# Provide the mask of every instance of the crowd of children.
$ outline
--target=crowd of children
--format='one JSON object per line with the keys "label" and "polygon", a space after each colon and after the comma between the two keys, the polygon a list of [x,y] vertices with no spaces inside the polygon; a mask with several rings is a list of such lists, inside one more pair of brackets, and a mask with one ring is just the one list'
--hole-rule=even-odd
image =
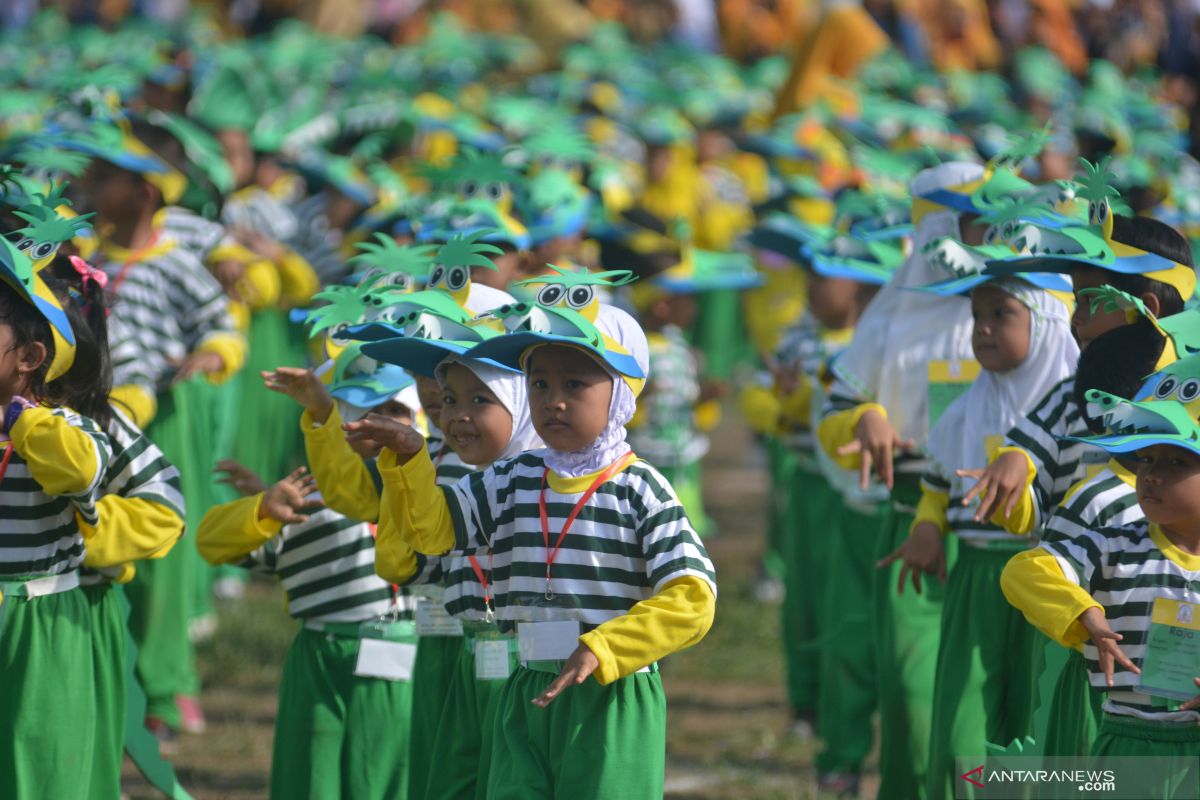
{"label": "crowd of children", "polygon": [[120,798],[123,753],[164,793],[183,794],[166,762],[177,734],[205,729],[194,643],[214,634],[213,595],[237,600],[249,572],[274,577],[298,626],[281,674],[270,785],[273,798],[660,798],[664,792],[666,707],[660,664],[704,638],[717,615],[717,577],[703,540],[721,533],[705,509],[701,465],[723,407],[739,404],[764,450],[771,488],[759,599],[779,601],[792,735],[815,740],[818,791],[857,797],[867,756],[878,746],[879,798],[951,798],[962,786],[963,760],[1005,755],[1159,757],[1144,797],[1194,797],[1200,790],[1200,619],[1200,329],[1192,248],[1200,231],[1200,164],[1179,147],[1180,121],[1147,78],[1128,79],[1104,62],[1048,98],[1038,75],[928,74],[886,51],[794,114],[786,63],[774,57],[748,64],[679,45],[635,45],[619,26],[600,25],[549,69],[519,36],[470,32],[446,14],[412,45],[330,38],[291,22],[253,39],[227,38],[199,14],[174,27],[71,28],[49,12],[0,45],[0,433],[0,715],[11,733],[0,746],[0,797]]}

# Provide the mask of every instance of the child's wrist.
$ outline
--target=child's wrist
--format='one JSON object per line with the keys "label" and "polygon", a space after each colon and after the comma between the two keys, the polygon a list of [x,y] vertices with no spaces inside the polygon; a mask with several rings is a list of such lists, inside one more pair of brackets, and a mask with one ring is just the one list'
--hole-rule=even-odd
{"label": "child's wrist", "polygon": [[5,407],[2,420],[3,432],[8,433],[12,431],[23,412],[28,409],[34,407],[34,404],[22,397],[18,395],[13,397],[9,404]]}

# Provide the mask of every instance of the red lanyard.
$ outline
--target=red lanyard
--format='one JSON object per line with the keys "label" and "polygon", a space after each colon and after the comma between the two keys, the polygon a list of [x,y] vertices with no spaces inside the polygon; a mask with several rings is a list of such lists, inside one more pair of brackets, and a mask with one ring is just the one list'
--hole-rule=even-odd
{"label": "red lanyard", "polygon": [[491,572],[491,562],[492,556],[489,550],[488,559],[488,569],[486,575],[474,554],[468,557],[469,562],[484,591],[484,602],[485,606],[484,621],[488,623],[492,622],[494,618],[494,614],[490,589],[490,584],[488,578]]}
{"label": "red lanyard", "polygon": [[10,439],[6,444],[3,455],[0,459],[0,482],[2,482],[5,476],[14,451],[12,442]]}
{"label": "red lanyard", "polygon": [[126,278],[131,268],[139,263],[144,257],[157,243],[161,229],[157,229],[144,245],[134,251],[122,264],[111,284],[110,295],[115,297]]}
{"label": "red lanyard", "polygon": [[545,495],[549,467],[544,470],[539,498],[539,514],[546,552],[546,587],[545,596],[547,600],[554,598],[551,581],[551,569],[566,536],[579,513],[599,487],[631,463],[637,458],[631,450],[608,466],[592,483],[577,502],[568,516],[552,551],[550,546],[549,525]]}

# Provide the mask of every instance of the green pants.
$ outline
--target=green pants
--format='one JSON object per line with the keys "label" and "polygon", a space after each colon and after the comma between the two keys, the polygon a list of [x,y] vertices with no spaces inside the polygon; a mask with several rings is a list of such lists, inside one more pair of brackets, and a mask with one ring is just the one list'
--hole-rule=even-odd
{"label": "green pants", "polygon": [[90,795],[91,800],[117,800],[121,795],[121,775],[125,738],[126,712],[126,647],[127,627],[117,588],[106,582],[82,588],[89,605],[91,621],[96,713]]}
{"label": "green pants", "polygon": [[93,755],[93,735],[96,725],[96,692],[91,633],[91,617],[87,597],[78,589],[30,599],[19,597],[7,586],[0,585],[3,594],[4,628],[0,641],[0,717],[5,729],[0,739],[0,796],[8,800],[83,800],[89,796]]}
{"label": "green pants", "polygon": [[745,334],[742,322],[741,293],[735,290],[717,290],[705,292],[698,297],[698,316],[693,338],[695,343],[703,352],[705,358],[704,373],[706,377],[726,380],[731,377],[736,364],[749,358],[753,351]]}
{"label": "green pants", "polygon": [[826,578],[840,568],[829,555],[841,533],[839,523],[841,498],[820,473],[799,467],[791,470],[784,517],[781,521],[780,550],[784,563],[785,596],[780,608],[782,637],[787,675],[788,698],[793,712],[815,714],[820,693],[821,647],[824,632]]}
{"label": "green pants", "polygon": [[[880,778],[879,800],[914,800],[924,797],[929,755],[929,744],[942,605],[945,589],[936,579],[923,582],[923,593],[915,593],[910,584],[902,595],[897,592],[897,583],[901,564],[897,560],[888,569],[876,570],[874,593],[880,721]],[[879,540],[878,558],[890,554],[907,538],[913,519],[912,511],[919,500],[920,491],[914,480],[905,481],[900,477],[893,493],[894,504]],[[948,564],[952,564],[956,540],[946,540]]]}
{"label": "green pants", "polygon": [[[435,740],[427,788],[422,796],[428,800],[486,800],[490,771],[496,714],[506,679],[480,680],[476,678],[476,663],[474,655],[474,637],[468,635],[463,638],[464,649],[458,661]],[[510,667],[516,669],[516,654],[515,639],[510,639]]]}
{"label": "green pants", "polygon": [[591,678],[562,692],[547,708],[538,708],[530,702],[554,680],[557,674],[520,667],[503,688],[497,713],[488,800],[548,800],[568,798],[595,800],[661,800],[664,792],[665,767],[666,701],[659,673],[636,673],[604,686]]}
{"label": "green pants", "polygon": [[412,736],[410,740],[408,795],[414,799],[423,797],[429,778],[435,741],[448,695],[464,646],[462,637],[424,636],[419,639],[413,671],[413,697],[411,715]]}
{"label": "green pants", "polygon": [[301,629],[289,650],[281,679],[271,774],[271,797],[286,800],[306,799],[393,800],[406,798],[408,778],[409,722],[413,693],[412,682],[355,676],[360,639]]}
{"label": "green pants", "polygon": [[1035,631],[1016,608],[1009,604],[1000,590],[1000,572],[1018,549],[1010,547],[979,548],[960,543],[957,562],[948,575],[943,610],[934,699],[927,794],[930,800],[954,797],[954,782],[959,780],[955,758],[988,755],[988,742],[1004,746],[1029,734],[1033,674],[1031,654]]}
{"label": "green pants", "polygon": [[859,773],[873,742],[873,716],[878,700],[875,642],[872,633],[872,599],[877,541],[889,518],[887,506],[878,506],[872,510],[844,505],[830,511],[832,536],[825,562],[816,566],[827,571],[824,587],[825,599],[821,606],[824,623],[820,648],[822,675],[817,718],[817,732],[824,746],[815,758],[818,773]]}
{"label": "green pants", "polygon": [[1091,755],[1102,759],[1090,765],[1092,769],[1103,769],[1103,757],[1151,757],[1170,761],[1166,763],[1155,761],[1154,774],[1142,776],[1142,784],[1135,787],[1139,797],[1173,800],[1198,797],[1200,789],[1200,726],[1193,724],[1179,724],[1157,723],[1104,713],[1099,725],[1098,735],[1092,746]]}
{"label": "green pants", "polygon": [[783,553],[787,527],[790,502],[789,498],[796,470],[795,455],[785,443],[777,438],[772,437],[765,440],[771,482],[771,493],[768,506],[767,539],[763,562],[768,574],[782,580],[786,569]]}
{"label": "green pants", "polygon": [[[1083,756],[1088,754],[1096,737],[1100,720],[1103,715],[1101,708],[1103,694],[1090,686],[1088,673],[1084,656],[1079,650],[1070,649],[1067,654],[1065,663],[1058,675],[1050,702],[1047,727],[1043,735],[1043,753],[1053,756]],[[1063,649],[1056,644],[1048,643],[1045,647]]]}

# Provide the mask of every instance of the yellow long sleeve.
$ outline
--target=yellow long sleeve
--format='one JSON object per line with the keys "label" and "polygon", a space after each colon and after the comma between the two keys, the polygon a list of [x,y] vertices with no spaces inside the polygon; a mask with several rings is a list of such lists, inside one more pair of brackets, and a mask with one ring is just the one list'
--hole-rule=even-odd
{"label": "yellow long sleeve", "polygon": [[302,414],[300,424],[305,443],[307,461],[325,502],[328,507],[349,518],[369,522],[377,522],[380,516],[380,494],[363,459],[357,455],[346,440],[342,427],[342,419],[336,405],[323,425],[315,423],[307,410]]}
{"label": "yellow long sleeve", "polygon": [[1077,647],[1090,637],[1078,618],[1087,608],[1102,607],[1082,588],[1067,578],[1054,555],[1040,547],[1017,554],[1009,561],[1001,575],[1001,588],[1009,603],[1020,610],[1029,622],[1064,647]]}
{"label": "yellow long sleeve", "polygon": [[1014,535],[1027,536],[1034,530],[1037,522],[1037,508],[1033,494],[1032,485],[1037,473],[1033,460],[1024,449],[1017,447],[1002,447],[997,450],[996,458],[1008,452],[1016,452],[1023,456],[1027,464],[1027,473],[1024,486],[1020,493],[1018,501],[1011,514],[1005,515],[1002,508],[993,516],[991,521]]}
{"label": "yellow long sleeve", "polygon": [[255,495],[212,507],[203,518],[196,532],[197,548],[204,559],[214,565],[234,562],[244,557],[278,534],[283,524],[273,518],[259,519],[259,511],[263,497],[263,492]]}
{"label": "yellow long sleeve", "polygon": [[385,449],[379,458],[378,464],[389,506],[394,519],[399,538],[410,545],[416,552],[428,555],[442,555],[454,548],[456,541],[451,511],[443,494],[436,484],[436,472],[427,448],[423,449],[403,464],[397,464],[394,452]]}
{"label": "yellow long sleeve", "polygon": [[281,300],[286,307],[306,306],[311,300],[313,295],[321,288],[320,280],[312,266],[299,254],[289,250],[277,265],[281,282]]}
{"label": "yellow long sleeve", "polygon": [[97,501],[98,525],[90,526],[77,514],[77,522],[87,543],[84,566],[99,569],[121,566],[135,561],[161,558],[167,554],[184,533],[184,521],[175,510],[165,504],[143,498],[108,495]]}
{"label": "yellow long sleeve", "polygon": [[206,352],[218,354],[223,359],[223,367],[219,372],[207,374],[209,381],[215,384],[220,384],[225,382],[235,375],[245,363],[248,349],[247,341],[242,334],[228,331],[220,331],[208,335],[197,347],[195,352]]}
{"label": "yellow long sleeve", "polygon": [[156,417],[157,407],[157,399],[154,393],[144,386],[133,384],[127,384],[114,387],[110,393],[110,403],[123,409],[132,419],[137,426],[144,429]]}
{"label": "yellow long sleeve", "polygon": [[418,557],[416,552],[404,541],[397,526],[396,513],[391,504],[397,498],[395,493],[385,491],[379,510],[379,523],[376,530],[375,555],[375,569],[378,576],[390,583],[401,585],[408,583],[418,571]]}
{"label": "yellow long sleeve", "polygon": [[696,576],[685,576],[667,583],[659,593],[632,606],[628,612],[605,623],[579,638],[596,655],[599,665],[593,676],[602,684],[608,684],[670,654],[694,645],[706,635],[714,620],[716,599],[709,584]]}
{"label": "yellow long sleeve", "polygon": [[102,466],[96,440],[84,430],[74,426],[65,418],[44,407],[33,407],[22,412],[9,434],[15,451],[25,460],[31,475],[45,493],[52,496],[79,494],[86,492],[97,483]]}
{"label": "yellow long sleeve", "polygon": [[876,403],[864,403],[854,408],[830,414],[822,419],[817,428],[817,436],[821,446],[834,462],[841,468],[851,470],[861,468],[861,455],[857,453],[841,456],[836,453],[839,448],[854,441],[856,428],[860,420],[868,411],[875,410],[887,418],[886,408]]}
{"label": "yellow long sleeve", "polygon": [[949,529],[948,519],[949,493],[938,491],[923,484],[921,488],[922,494],[915,513],[913,522],[909,530],[910,534],[917,525],[926,522],[936,525],[940,534],[945,535]]}

